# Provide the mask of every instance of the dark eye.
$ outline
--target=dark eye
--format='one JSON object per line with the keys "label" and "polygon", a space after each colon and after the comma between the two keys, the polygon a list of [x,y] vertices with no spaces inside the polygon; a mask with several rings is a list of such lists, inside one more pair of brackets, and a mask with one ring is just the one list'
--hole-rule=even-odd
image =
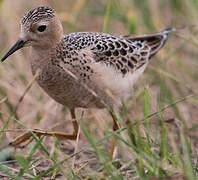
{"label": "dark eye", "polygon": [[40,26],[36,29],[40,32],[41,32],[45,31],[46,27],[46,25],[42,25]]}

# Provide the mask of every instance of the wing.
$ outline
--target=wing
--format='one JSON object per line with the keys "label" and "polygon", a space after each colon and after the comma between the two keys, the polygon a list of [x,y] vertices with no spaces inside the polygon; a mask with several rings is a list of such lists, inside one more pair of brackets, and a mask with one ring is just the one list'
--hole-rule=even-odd
{"label": "wing", "polygon": [[171,29],[167,29],[163,31],[155,34],[141,36],[131,37],[132,36],[117,37],[113,36],[106,39],[102,41],[93,48],[90,50],[92,50],[94,54],[94,58],[96,62],[101,62],[111,66],[113,66],[118,70],[124,75],[128,73],[129,72],[134,72],[148,62],[151,57],[153,56],[162,48],[166,41],[170,32],[172,32]]}
{"label": "wing", "polygon": [[125,36],[125,38],[126,38],[132,42],[133,43],[134,41],[138,41],[143,44],[145,44],[150,47],[149,55],[148,59],[149,57],[149,59],[157,53],[164,45],[168,38],[168,35],[176,30],[175,28],[168,28],[166,29],[154,34],[139,36],[133,36],[135,37]]}
{"label": "wing", "polygon": [[[76,51],[81,52],[85,51],[91,53],[90,57],[91,56],[94,62],[98,63],[102,63],[107,66],[111,66],[115,69],[120,72],[124,75],[130,72],[134,72],[148,62],[150,58],[156,54],[163,46],[168,38],[168,34],[172,32],[172,29],[167,29],[158,33],[149,35],[137,36],[119,36],[101,33],[80,32],[76,33],[72,33],[64,37],[65,41],[68,47],[64,48],[72,52],[75,48],[74,55]],[[83,57],[83,53],[81,53],[81,58],[78,57],[78,61],[85,59],[87,59]]]}

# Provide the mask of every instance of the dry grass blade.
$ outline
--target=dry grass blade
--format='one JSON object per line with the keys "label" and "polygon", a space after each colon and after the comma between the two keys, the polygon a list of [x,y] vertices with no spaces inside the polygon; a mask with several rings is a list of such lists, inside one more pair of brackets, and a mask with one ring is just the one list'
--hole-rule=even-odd
{"label": "dry grass blade", "polygon": [[7,97],[4,97],[4,98],[0,100],[0,104],[4,103],[7,99]]}
{"label": "dry grass blade", "polygon": [[39,70],[37,71],[36,72],[32,79],[28,84],[25,90],[22,95],[18,101],[18,102],[15,108],[14,114],[16,114],[17,111],[20,105],[20,104],[23,100],[25,96],[32,86],[33,84],[36,80],[36,79],[39,75],[40,71]]}

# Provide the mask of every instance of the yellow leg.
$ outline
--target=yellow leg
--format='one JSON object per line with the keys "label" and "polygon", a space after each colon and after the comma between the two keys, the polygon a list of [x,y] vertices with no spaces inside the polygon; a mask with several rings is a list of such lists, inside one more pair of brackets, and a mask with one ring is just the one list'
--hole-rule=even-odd
{"label": "yellow leg", "polygon": [[[121,128],[121,126],[118,121],[114,113],[115,112],[110,111],[110,113],[112,117],[114,123],[113,124],[113,131],[115,131]],[[113,159],[115,151],[115,147],[117,143],[117,139],[114,135],[113,138],[111,146],[110,155],[111,161]]]}
{"label": "yellow leg", "polygon": [[[75,140],[77,138],[78,130],[79,127],[77,122],[76,119],[75,113],[75,109],[71,109],[70,111],[71,113],[73,128],[74,129],[72,134],[68,134],[59,132],[53,132],[40,130],[36,129],[31,131],[39,137],[44,136],[53,136],[59,139],[64,139]],[[11,142],[10,141],[9,145],[14,147],[18,147],[21,143],[28,142],[24,144],[27,145],[33,140],[31,132],[27,132],[17,137]]]}
{"label": "yellow leg", "polygon": [[79,128],[78,122],[76,120],[75,109],[71,109],[70,111],[72,119],[73,129],[74,129],[73,134],[74,136],[75,134],[77,139],[77,136]]}

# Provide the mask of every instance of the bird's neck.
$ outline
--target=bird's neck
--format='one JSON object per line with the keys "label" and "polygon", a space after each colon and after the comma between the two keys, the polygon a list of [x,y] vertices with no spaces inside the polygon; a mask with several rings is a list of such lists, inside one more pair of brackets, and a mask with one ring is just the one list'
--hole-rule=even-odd
{"label": "bird's neck", "polygon": [[51,63],[51,61],[52,57],[56,50],[56,48],[55,47],[49,48],[44,49],[46,48],[32,47],[30,47],[30,62],[32,70],[32,73],[35,74],[35,72],[39,69],[43,69],[43,67],[44,67]]}

